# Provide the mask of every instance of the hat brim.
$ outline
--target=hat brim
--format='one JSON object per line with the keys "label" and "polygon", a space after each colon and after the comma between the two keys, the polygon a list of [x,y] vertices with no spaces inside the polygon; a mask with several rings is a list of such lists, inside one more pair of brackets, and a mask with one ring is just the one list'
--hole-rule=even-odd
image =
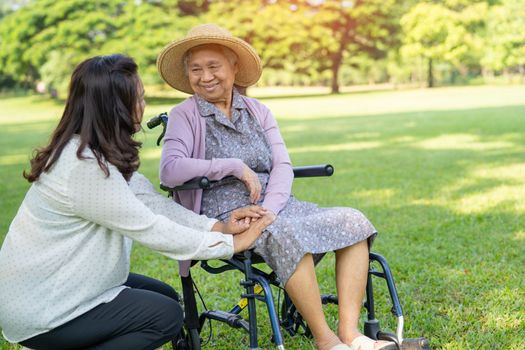
{"label": "hat brim", "polygon": [[178,90],[192,95],[194,92],[190,85],[189,80],[186,74],[183,59],[185,53],[192,48],[200,45],[209,44],[218,44],[229,48],[237,54],[238,60],[237,64],[238,68],[234,83],[239,86],[246,87],[253,85],[259,80],[262,72],[262,67],[260,59],[255,50],[249,44],[242,40],[234,37],[230,37],[207,35],[203,35],[182,39],[171,43],[164,48],[159,55],[157,61],[157,68],[162,79],[171,86]]}

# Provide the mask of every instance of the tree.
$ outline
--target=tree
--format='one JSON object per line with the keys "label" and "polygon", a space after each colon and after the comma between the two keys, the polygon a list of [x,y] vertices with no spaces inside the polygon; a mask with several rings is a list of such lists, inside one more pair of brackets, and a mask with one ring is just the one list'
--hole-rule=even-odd
{"label": "tree", "polygon": [[64,92],[70,74],[76,64],[89,56],[117,53],[127,54],[135,58],[145,79],[151,82],[159,82],[155,67],[156,58],[162,47],[171,41],[179,33],[185,32],[193,23],[189,16],[180,18],[178,4],[175,0],[163,1],[109,0],[104,1],[94,0],[70,0],[66,1],[41,0],[31,2],[6,16],[0,23],[0,75],[11,76],[31,87],[39,80],[43,80],[47,83]]}
{"label": "tree", "polygon": [[[360,0],[354,1],[326,0],[322,1],[308,0],[284,1],[256,1],[236,0],[234,1],[215,1],[210,6],[210,10],[205,17],[216,20],[234,33],[252,44],[258,51],[266,68],[286,68],[296,74],[311,75],[320,75],[326,71],[331,72],[331,88],[333,93],[339,92],[338,78],[340,69],[346,58],[364,55],[373,58],[383,57],[388,49],[395,44],[397,27],[395,20],[394,0]],[[228,17],[223,16],[227,13]]]}
{"label": "tree", "polygon": [[525,74],[525,33],[524,29],[525,19],[525,0],[503,0],[501,4],[494,7],[489,11],[487,21],[487,42],[485,54],[482,60],[483,64],[490,69],[495,70],[502,70],[514,67],[517,67],[522,78]]}
{"label": "tree", "polygon": [[308,29],[310,40],[305,40],[307,51],[310,57],[319,62],[318,71],[329,70],[331,73],[331,89],[333,93],[339,92],[339,84],[338,80],[340,68],[344,64],[351,64],[359,68],[360,62],[369,62],[369,57],[373,60],[384,58],[388,50],[396,47],[398,26],[396,22],[398,15],[396,8],[396,2],[392,0],[384,1],[373,0],[361,1],[325,1],[305,1],[305,15],[309,14]]}
{"label": "tree", "polygon": [[427,87],[434,87],[433,67],[435,62],[448,62],[458,69],[465,71],[466,66],[478,63],[481,56],[482,44],[482,33],[484,29],[484,16],[487,10],[487,3],[479,2],[468,5],[460,4],[461,10],[456,11],[448,8],[443,4],[437,3],[420,3],[416,5],[406,14],[401,19],[401,26],[403,30],[403,46],[401,50],[403,56],[408,60],[415,57],[422,57],[427,63]]}

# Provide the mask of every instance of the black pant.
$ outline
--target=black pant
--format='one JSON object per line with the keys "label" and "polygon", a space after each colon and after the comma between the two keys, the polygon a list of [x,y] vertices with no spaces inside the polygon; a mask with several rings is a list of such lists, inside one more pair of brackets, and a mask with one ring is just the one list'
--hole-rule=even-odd
{"label": "black pant", "polygon": [[144,276],[130,273],[129,277],[125,284],[131,288],[123,290],[113,301],[98,306],[73,320],[50,331],[21,342],[23,346],[39,350],[68,350],[72,349],[123,350],[139,350],[154,349],[175,338],[180,331],[183,323],[183,312],[178,300],[178,295],[172,287],[160,281]]}

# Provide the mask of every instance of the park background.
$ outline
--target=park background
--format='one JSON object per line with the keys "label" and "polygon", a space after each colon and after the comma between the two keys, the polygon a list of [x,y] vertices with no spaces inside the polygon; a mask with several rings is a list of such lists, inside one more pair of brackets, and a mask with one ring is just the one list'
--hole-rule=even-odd
{"label": "park background", "polygon": [[[146,89],[145,119],[168,110],[186,96],[163,85],[155,69],[156,55],[169,42],[183,37],[189,28],[200,23],[215,22],[254,45],[263,60],[264,72],[257,86],[248,89],[248,94],[261,99],[275,113],[294,165],[330,163],[336,167],[335,176],[325,179],[297,179],[294,184],[294,195],[327,206],[351,206],[363,210],[381,233],[373,249],[385,256],[391,265],[405,313],[405,337],[427,336],[433,349],[525,349],[525,222],[525,0],[468,1],[464,0],[424,1],[398,0],[196,1],[168,0],[2,0],[0,10],[0,243],[29,186],[20,173],[28,168],[32,149],[44,145],[62,112],[69,77],[74,66],[87,57],[100,54],[125,53],[137,60]],[[176,263],[135,244],[131,270],[167,281],[180,290]],[[208,304],[228,307],[240,292],[239,275],[216,279],[195,270],[195,279]],[[146,130],[137,136],[143,142],[141,170],[153,183],[157,183],[160,148],[155,145],[158,132]],[[249,347],[245,334],[215,324],[208,349],[236,349]],[[328,255],[318,268],[319,282],[325,292],[334,290],[333,257]],[[376,285],[380,320],[385,328],[394,329],[385,288]],[[306,338],[285,336],[287,349],[313,349],[312,343]],[[269,327],[265,326],[264,308],[259,310],[262,348],[272,349]],[[336,308],[326,308],[330,325],[336,326]],[[0,338],[0,349],[17,349]]]}

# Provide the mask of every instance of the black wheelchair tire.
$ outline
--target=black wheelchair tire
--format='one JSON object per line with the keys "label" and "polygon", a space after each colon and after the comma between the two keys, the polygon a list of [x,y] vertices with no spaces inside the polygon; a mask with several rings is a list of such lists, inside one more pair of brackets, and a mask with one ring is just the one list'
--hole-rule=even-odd
{"label": "black wheelchair tire", "polygon": [[[292,304],[287,305],[286,300],[281,301],[281,320],[280,320],[283,324],[288,322],[290,318],[294,325],[288,325],[292,328],[287,329],[287,330],[291,336],[298,334],[302,335],[309,338],[313,338],[311,331],[308,325],[294,305]],[[300,328],[303,332],[298,332]]]}
{"label": "black wheelchair tire", "polygon": [[201,341],[199,331],[196,329],[190,329],[188,332],[188,342],[190,346],[190,350],[200,350],[201,348]]}

